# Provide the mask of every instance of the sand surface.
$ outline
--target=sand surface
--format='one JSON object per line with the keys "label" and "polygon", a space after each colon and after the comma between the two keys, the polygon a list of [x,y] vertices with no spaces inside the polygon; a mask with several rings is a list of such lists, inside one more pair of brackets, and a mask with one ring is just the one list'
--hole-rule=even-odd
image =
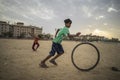
{"label": "sand surface", "polygon": [[[32,51],[31,47],[33,40],[24,40],[6,39],[0,39],[0,80],[120,80],[120,72],[116,72],[111,70],[110,68],[113,66],[120,68],[120,43],[114,43],[98,42],[93,42],[98,48],[100,52],[101,55],[100,62],[96,68],[88,72],[86,72],[78,71],[73,65],[71,61],[71,52],[75,45],[76,45],[81,42],[67,41],[63,41],[62,45],[63,45],[65,52],[59,59],[57,59],[58,66],[55,66],[49,63],[49,61],[48,60],[47,65],[50,67],[46,69],[41,68],[39,65],[38,65],[42,59],[44,59],[48,54],[51,48],[52,41],[39,41],[40,45],[39,49],[36,52]],[[75,58],[79,58],[79,56]]]}

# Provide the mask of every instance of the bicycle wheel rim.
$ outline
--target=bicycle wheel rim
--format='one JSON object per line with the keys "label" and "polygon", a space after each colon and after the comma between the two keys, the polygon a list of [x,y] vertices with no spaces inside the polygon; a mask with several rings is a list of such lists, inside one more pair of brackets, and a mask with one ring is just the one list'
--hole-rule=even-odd
{"label": "bicycle wheel rim", "polygon": [[[77,45],[76,45],[72,51],[71,58],[71,60],[73,64],[78,70],[83,71],[89,71],[95,68],[99,62],[100,58],[100,53],[96,46],[91,43],[81,43]],[[92,66],[88,68],[84,69],[81,68],[77,66],[77,64],[75,62],[73,57],[75,49],[79,46],[84,44],[87,44],[91,46],[96,50],[97,54],[97,58],[96,63]]]}

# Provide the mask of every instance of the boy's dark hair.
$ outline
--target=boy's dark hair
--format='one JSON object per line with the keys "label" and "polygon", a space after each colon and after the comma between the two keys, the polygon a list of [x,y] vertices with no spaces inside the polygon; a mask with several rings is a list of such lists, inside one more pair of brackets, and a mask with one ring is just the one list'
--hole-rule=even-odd
{"label": "boy's dark hair", "polygon": [[73,21],[69,19],[65,19],[64,22],[65,24],[70,22],[71,24],[72,22]]}

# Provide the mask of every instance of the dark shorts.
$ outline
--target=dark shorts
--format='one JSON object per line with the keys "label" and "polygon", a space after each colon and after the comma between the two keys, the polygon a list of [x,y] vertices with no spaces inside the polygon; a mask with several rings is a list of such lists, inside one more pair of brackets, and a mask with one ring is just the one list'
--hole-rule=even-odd
{"label": "dark shorts", "polygon": [[53,41],[52,46],[50,53],[51,56],[54,56],[56,52],[59,54],[65,53],[64,52],[62,45],[58,43],[54,43]]}

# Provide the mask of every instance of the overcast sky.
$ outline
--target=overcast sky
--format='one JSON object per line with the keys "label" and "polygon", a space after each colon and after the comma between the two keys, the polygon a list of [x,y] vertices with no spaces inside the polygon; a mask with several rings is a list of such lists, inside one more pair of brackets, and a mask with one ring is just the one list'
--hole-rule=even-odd
{"label": "overcast sky", "polygon": [[27,25],[34,25],[40,27],[42,26],[43,28],[43,32],[48,33],[54,34],[55,32],[55,28],[59,28],[64,27],[64,19],[69,18],[73,21],[73,23],[70,29],[70,31],[71,33],[82,32],[82,34],[88,34],[90,33],[108,37],[110,38],[113,37],[118,37],[120,40],[120,0],[0,0],[0,20],[10,21],[12,23],[19,21],[24,22],[26,26]]}

